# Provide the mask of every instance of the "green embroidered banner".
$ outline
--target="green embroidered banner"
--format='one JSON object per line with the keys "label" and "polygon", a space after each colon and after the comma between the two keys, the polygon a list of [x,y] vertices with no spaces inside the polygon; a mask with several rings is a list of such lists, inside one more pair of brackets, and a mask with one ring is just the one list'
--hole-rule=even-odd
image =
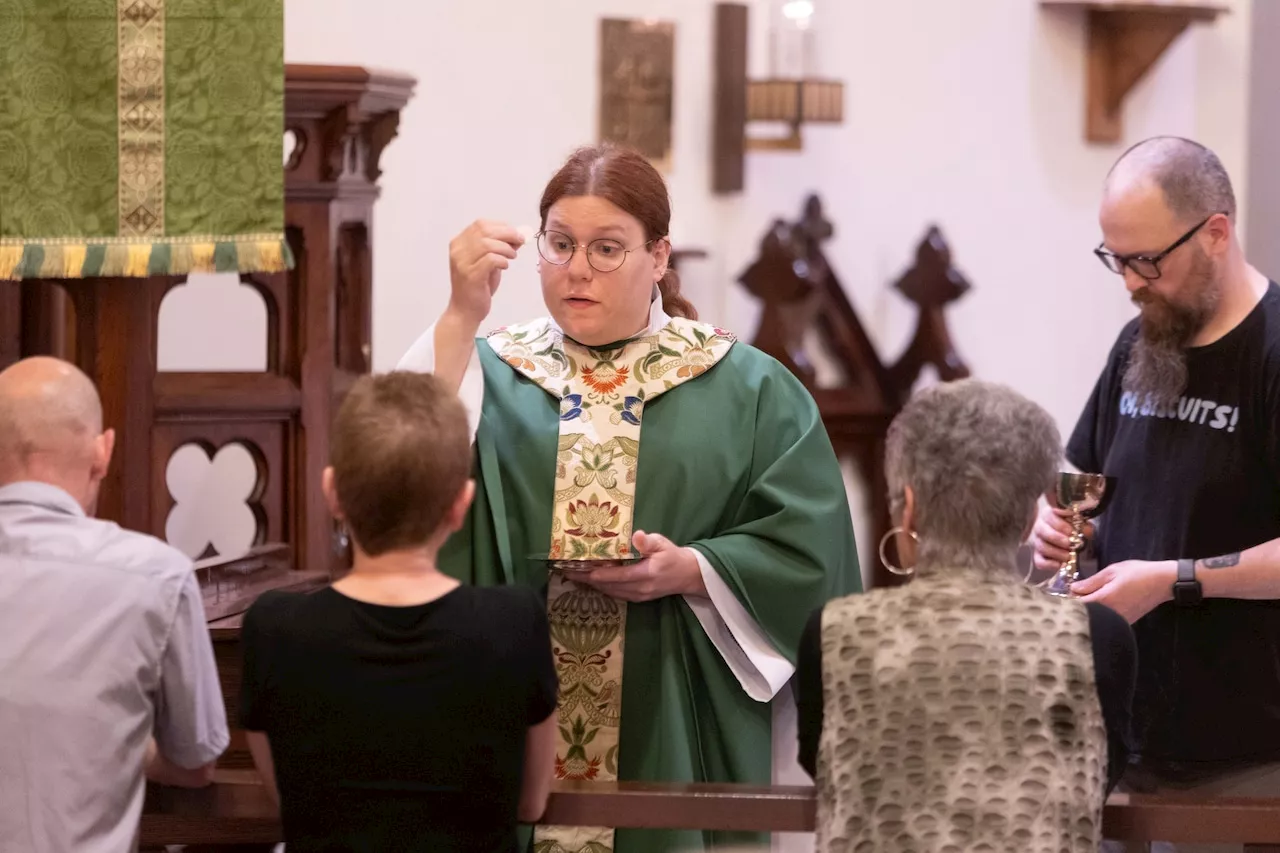
{"label": "green embroidered banner", "polygon": [[183,274],[195,271],[279,271],[293,264],[284,235],[283,125],[284,121],[283,0],[0,0],[0,279]]}

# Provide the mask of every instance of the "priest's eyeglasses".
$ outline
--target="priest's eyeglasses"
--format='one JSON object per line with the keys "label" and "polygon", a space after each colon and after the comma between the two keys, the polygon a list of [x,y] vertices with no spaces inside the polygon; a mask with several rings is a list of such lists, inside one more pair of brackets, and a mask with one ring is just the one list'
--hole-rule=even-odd
{"label": "priest's eyeglasses", "polygon": [[1135,254],[1131,255],[1120,255],[1106,250],[1101,243],[1093,252],[1109,271],[1122,275],[1126,266],[1143,279],[1150,281],[1160,278],[1161,274],[1159,265],[1162,260],[1189,240],[1193,236],[1218,213],[1214,213],[1204,219],[1159,253],[1154,255]]}
{"label": "priest's eyeglasses", "polygon": [[[600,238],[581,246],[586,252],[588,262],[592,268],[603,273],[611,272],[617,269],[623,264],[630,252],[646,247],[655,240],[650,240],[632,249],[627,249],[618,241],[606,238]],[[537,235],[537,245],[540,256],[549,263],[557,266],[568,264],[579,246],[570,236],[558,231],[544,230]]]}

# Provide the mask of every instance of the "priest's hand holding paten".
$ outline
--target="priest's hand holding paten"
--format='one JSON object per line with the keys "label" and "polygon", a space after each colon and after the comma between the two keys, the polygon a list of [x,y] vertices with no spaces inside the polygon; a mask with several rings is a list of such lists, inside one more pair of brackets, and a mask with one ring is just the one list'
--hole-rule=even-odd
{"label": "priest's hand holding paten", "polygon": [[688,595],[707,596],[707,590],[696,554],[691,548],[681,548],[659,534],[636,531],[632,538],[633,549],[644,558],[630,565],[604,567],[592,570],[579,580],[608,595],[625,601],[638,602],[649,601],[671,595]]}
{"label": "priest's hand holding paten", "polygon": [[[547,316],[477,334],[503,272],[523,243],[517,230],[486,223],[471,225],[451,245],[452,292],[448,308],[401,359],[401,369],[450,373],[470,411],[477,494],[467,521],[440,554],[441,569],[474,584],[527,584],[545,592],[560,686],[556,777],[566,780],[772,783],[771,735],[774,699],[789,703],[796,644],[808,611],[860,586],[850,513],[840,469],[811,395],[783,365],[721,328],[699,320],[669,265],[670,200],[662,177],[642,155],[609,145],[578,150],[553,175],[542,194],[534,245]],[[534,853],[643,853],[762,841],[748,834],[538,826],[534,832]],[[794,755],[793,734],[781,733],[779,755]]]}

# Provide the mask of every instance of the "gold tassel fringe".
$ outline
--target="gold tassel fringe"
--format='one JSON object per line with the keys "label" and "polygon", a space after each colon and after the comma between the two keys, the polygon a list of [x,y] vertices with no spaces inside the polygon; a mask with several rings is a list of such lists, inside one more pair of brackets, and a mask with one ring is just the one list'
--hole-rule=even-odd
{"label": "gold tassel fringe", "polygon": [[282,237],[269,240],[234,240],[201,242],[111,243],[107,245],[56,241],[34,241],[29,244],[7,242],[0,245],[0,280],[14,281],[31,278],[147,277],[151,275],[184,275],[194,272],[215,272],[215,258],[225,269],[229,258],[234,258],[234,267],[228,271],[242,273],[278,273],[294,268],[295,260],[288,244]]}

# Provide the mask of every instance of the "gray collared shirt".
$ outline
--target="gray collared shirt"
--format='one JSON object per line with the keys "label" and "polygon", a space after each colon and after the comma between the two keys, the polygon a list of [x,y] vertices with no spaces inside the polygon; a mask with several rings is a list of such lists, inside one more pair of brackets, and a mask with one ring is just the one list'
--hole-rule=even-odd
{"label": "gray collared shirt", "polygon": [[145,789],[144,762],[148,739],[154,734],[162,754],[179,766],[197,768],[217,758],[229,743],[226,715],[200,593],[190,559],[161,541],[88,516],[66,492],[44,483],[21,482],[0,488],[0,853],[118,853],[135,849]]}

